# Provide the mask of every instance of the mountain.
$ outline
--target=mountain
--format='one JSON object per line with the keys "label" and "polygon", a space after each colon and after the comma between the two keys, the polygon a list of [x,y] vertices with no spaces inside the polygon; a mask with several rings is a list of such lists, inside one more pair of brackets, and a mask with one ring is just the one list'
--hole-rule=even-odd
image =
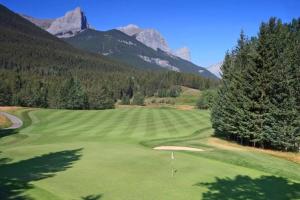
{"label": "mountain", "polygon": [[223,63],[224,62],[220,62],[209,66],[208,68],[207,66],[207,70],[208,70],[212,73],[219,78],[221,78],[221,67]]}
{"label": "mountain", "polygon": [[191,54],[189,48],[185,47],[182,47],[182,48],[175,50],[174,55],[175,55],[185,60],[190,61],[191,61]]}
{"label": "mountain", "polygon": [[80,32],[88,28],[89,28],[89,23],[88,25],[87,19],[80,7],[77,7],[75,10],[67,12],[63,17],[58,18],[52,22],[47,31],[55,36],[63,38],[64,37],[71,37]]}
{"label": "mountain", "polygon": [[87,19],[84,13],[79,6],[73,10],[68,12],[62,17],[60,17],[56,19],[37,19],[27,15],[21,14],[20,15],[31,22],[52,34],[60,38],[62,38],[71,37],[84,30],[85,30],[90,27],[87,21]]}
{"label": "mountain", "polygon": [[44,20],[35,19],[31,17],[26,16],[27,19],[54,35],[62,39],[77,48],[90,52],[106,56],[130,65],[138,68],[155,69],[165,69],[180,72],[185,72],[197,74],[205,77],[216,78],[217,77],[204,68],[198,66],[190,62],[189,63],[190,53],[187,47],[179,50],[175,53],[170,49],[166,41],[160,33],[153,29],[142,29],[135,25],[131,24],[125,27],[118,28],[119,30],[100,31],[92,30],[89,25],[83,11],[79,7],[74,10],[68,12],[63,16],[52,21],[48,28],[45,24]]}
{"label": "mountain", "polygon": [[162,69],[162,68],[175,71],[191,73],[200,75],[206,77],[215,78],[217,77],[204,68],[198,66],[186,60],[180,58],[168,52],[163,51],[159,48],[156,50],[145,45],[132,36],[130,36],[118,30],[100,31],[89,29],[79,33],[73,37],[68,38],[64,38],[65,41],[78,48],[87,51],[104,55],[110,57],[128,64],[139,68],[150,69]]}
{"label": "mountain", "polygon": [[48,29],[52,23],[55,19],[37,19],[30,16],[24,14],[20,14],[21,16],[31,22],[44,29]]}
{"label": "mountain", "polygon": [[132,24],[122,27],[118,27],[117,30],[119,30],[128,35],[134,37],[139,41],[149,47],[155,50],[161,49],[162,50],[168,53],[172,54],[181,58],[188,61],[191,61],[190,51],[187,47],[183,47],[179,49],[175,50],[171,50],[163,36],[156,30],[154,29],[142,29],[136,25]]}
{"label": "mountain", "polygon": [[1,63],[0,67],[12,68],[16,67],[19,69],[37,69],[42,70],[50,67],[56,70],[60,71],[71,68],[80,68],[93,67],[102,70],[124,70],[124,65],[111,60],[104,56],[92,54],[75,48],[67,43],[45,31],[24,18],[8,9],[0,4],[0,63]]}
{"label": "mountain", "polygon": [[[103,109],[102,98],[104,94],[109,101],[113,103],[117,100],[124,97],[131,98],[138,94],[153,96],[160,90],[168,91],[175,86],[181,85],[201,89],[205,89],[217,85],[218,81],[201,77],[196,75],[184,73],[178,73],[166,70],[138,70],[121,62],[110,59],[109,56],[104,56],[98,53],[96,54],[81,50],[56,37],[15,13],[0,4],[0,80],[2,88],[6,88],[2,91],[6,103],[3,105],[17,105],[29,107],[43,107],[77,109],[85,109],[90,108]],[[141,44],[145,49],[140,49],[140,54],[149,49],[154,52],[158,52],[144,45],[135,39],[117,30],[113,30],[112,33],[107,32],[103,32],[104,42],[109,44],[113,40],[114,50],[122,49],[122,44],[129,46]],[[78,33],[73,37],[82,36],[84,40],[89,39],[93,42],[97,42],[99,32],[89,29]],[[173,64],[163,60],[150,58],[150,61],[170,68]],[[119,40],[111,39],[115,35]],[[127,41],[129,37],[133,41]],[[124,53],[119,55],[127,56]],[[149,58],[143,57],[146,61]],[[124,40],[120,40],[123,36]],[[142,57],[139,60],[143,61]],[[151,64],[144,61],[144,63]]]}
{"label": "mountain", "polygon": [[116,28],[119,30],[130,36],[134,36],[137,40],[149,47],[155,50],[160,49],[166,52],[171,52],[171,51],[166,41],[163,37],[157,30],[153,29],[142,29],[137,26],[138,25],[129,24],[128,26]]}

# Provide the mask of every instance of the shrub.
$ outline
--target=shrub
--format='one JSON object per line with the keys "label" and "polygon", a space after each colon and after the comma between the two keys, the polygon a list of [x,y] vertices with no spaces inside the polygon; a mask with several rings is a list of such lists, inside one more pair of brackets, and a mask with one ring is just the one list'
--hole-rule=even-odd
{"label": "shrub", "polygon": [[122,97],[121,100],[121,104],[124,105],[130,105],[130,100],[129,96],[126,95]]}
{"label": "shrub", "polygon": [[206,90],[204,91],[203,91],[201,95],[196,104],[197,108],[200,109],[207,109],[211,108],[214,103],[215,100],[217,96],[217,94],[216,90]]}
{"label": "shrub", "polygon": [[134,94],[132,102],[133,105],[144,105],[144,95],[142,93],[138,92]]}

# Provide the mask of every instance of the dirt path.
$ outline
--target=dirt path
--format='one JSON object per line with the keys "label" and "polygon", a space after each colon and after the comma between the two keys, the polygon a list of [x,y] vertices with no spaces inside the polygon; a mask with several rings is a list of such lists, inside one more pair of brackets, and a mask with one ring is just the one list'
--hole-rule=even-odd
{"label": "dirt path", "polygon": [[10,127],[6,128],[3,129],[15,129],[20,128],[23,124],[22,120],[15,116],[7,113],[5,112],[1,112],[0,110],[0,115],[3,115],[9,119],[12,123],[12,124]]}

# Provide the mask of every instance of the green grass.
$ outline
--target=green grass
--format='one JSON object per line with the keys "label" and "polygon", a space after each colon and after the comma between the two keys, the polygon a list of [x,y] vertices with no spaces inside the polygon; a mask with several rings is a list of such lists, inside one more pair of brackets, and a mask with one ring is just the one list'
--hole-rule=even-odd
{"label": "green grass", "polygon": [[200,90],[190,88],[182,86],[182,91],[179,97],[176,98],[176,104],[179,105],[190,105],[195,106],[201,94]]}
{"label": "green grass", "polygon": [[[230,199],[234,200],[249,199],[300,199],[300,165],[289,161],[261,153],[245,151],[237,151],[221,150],[209,145],[206,140],[211,136],[212,132],[208,111],[182,111],[169,108],[162,109],[156,108],[133,108],[98,111],[77,111],[44,109],[36,110],[23,109],[14,113],[25,119],[25,127],[17,133],[5,133],[6,137],[0,138],[0,199],[12,199],[30,197],[34,199],[53,200],[105,199],[116,200],[149,200],[158,199],[169,200]],[[152,150],[152,146],[165,145],[185,145],[202,148],[207,151],[197,153],[185,152],[176,152],[174,162],[170,158],[170,152]],[[172,168],[178,169],[172,178]]]}

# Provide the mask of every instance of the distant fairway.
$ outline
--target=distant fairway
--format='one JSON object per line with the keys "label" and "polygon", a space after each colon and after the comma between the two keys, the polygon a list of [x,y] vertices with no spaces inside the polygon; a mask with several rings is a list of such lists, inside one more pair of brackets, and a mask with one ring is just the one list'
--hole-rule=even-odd
{"label": "distant fairway", "polygon": [[[0,199],[14,198],[18,196],[44,200],[77,200],[81,199],[90,200],[104,199],[111,200],[191,200],[205,199],[209,200],[226,199],[238,200],[247,199],[300,199],[300,164],[257,152],[218,149],[207,142],[213,133],[210,122],[208,111],[199,111],[195,110],[185,111],[168,108],[135,108],[131,109],[120,109],[100,111],[78,111],[41,109],[37,110],[22,109],[15,113],[24,119],[25,127],[17,133],[5,132],[0,133],[8,136],[0,138]],[[175,160],[171,161],[170,152],[154,150],[151,148],[160,145],[175,145],[202,148],[204,152],[175,152]],[[173,168],[177,170],[173,177],[172,172]]]}

